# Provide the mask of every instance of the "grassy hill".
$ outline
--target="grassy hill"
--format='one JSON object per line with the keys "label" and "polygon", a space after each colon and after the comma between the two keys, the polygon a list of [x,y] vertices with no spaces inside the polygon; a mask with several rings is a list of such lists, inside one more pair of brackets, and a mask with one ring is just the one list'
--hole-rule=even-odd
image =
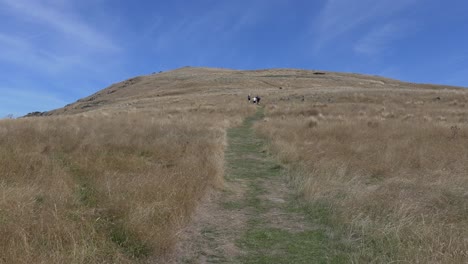
{"label": "grassy hill", "polygon": [[[190,227],[202,220],[197,208],[218,206],[206,201],[207,197],[232,190],[233,181],[229,180],[230,159],[225,158],[234,139],[228,132],[242,124],[245,119],[261,111],[251,126],[255,134],[236,134],[250,138],[254,135],[266,141],[265,149],[256,145],[247,156],[267,152],[283,170],[279,175],[294,199],[286,204],[293,209],[299,204],[311,209],[302,212],[311,223],[319,222],[324,234],[333,234],[333,242],[326,245],[347,248],[337,255],[343,263],[356,262],[465,263],[468,259],[467,230],[468,178],[466,177],[468,152],[468,90],[455,87],[407,83],[381,77],[356,74],[288,69],[275,69],[247,71],[186,67],[172,71],[137,77],[118,83],[62,108],[21,119],[0,121],[0,260],[6,263],[141,263],[181,261],[175,254],[202,261],[186,243],[197,243],[203,230]],[[257,261],[243,245],[252,245],[252,236],[232,237],[230,251],[221,251],[215,254],[230,254],[233,260]],[[256,208],[262,211],[262,222],[269,217],[268,210],[228,196],[223,204],[248,208],[244,216]],[[258,95],[262,98],[260,107],[247,102],[247,94]],[[300,234],[288,242],[288,248],[308,240]],[[219,205],[216,210],[206,211],[242,217]],[[252,228],[262,227],[256,223],[244,226],[246,234],[258,234]],[[258,181],[238,180],[253,191]],[[252,191],[251,202],[269,198]],[[274,179],[268,190],[274,193],[280,182]],[[328,253],[324,251],[320,260],[326,261]],[[209,246],[217,247],[214,239]]]}
{"label": "grassy hill", "polygon": [[185,67],[173,71],[132,78],[122,82],[114,84],[94,94],[79,100],[62,108],[45,113],[49,115],[70,114],[100,110],[112,111],[147,108],[159,108],[156,104],[178,102],[182,99],[197,102],[204,102],[198,97],[207,97],[218,96],[225,97],[259,93],[267,95],[266,99],[272,99],[280,96],[292,98],[304,95],[308,96],[313,92],[332,92],[337,89],[347,89],[356,92],[360,89],[364,89],[378,92],[382,89],[388,91],[393,89],[426,91],[448,89],[454,89],[453,87],[443,86],[412,84],[375,76],[317,71],[312,71],[288,69],[279,69],[244,71],[236,70]]}

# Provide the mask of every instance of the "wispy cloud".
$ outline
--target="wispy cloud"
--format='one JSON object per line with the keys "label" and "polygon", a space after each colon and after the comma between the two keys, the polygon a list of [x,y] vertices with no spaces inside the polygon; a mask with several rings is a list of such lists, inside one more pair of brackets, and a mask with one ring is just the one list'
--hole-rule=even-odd
{"label": "wispy cloud", "polygon": [[0,87],[1,94],[0,99],[0,105],[3,105],[0,109],[0,118],[4,117],[11,114],[17,117],[27,114],[24,109],[36,109],[30,111],[41,111],[50,110],[61,107],[67,103],[63,100],[62,100],[57,96],[53,94],[44,92],[37,92],[25,89],[22,87]]}
{"label": "wispy cloud", "polygon": [[346,0],[328,0],[314,23],[315,41],[315,49],[318,50],[322,48],[327,43],[343,35],[345,35],[362,26],[377,21],[385,21],[385,20],[395,16],[398,12],[407,8],[420,0],[381,0],[377,1],[373,0],[356,0],[352,1]]}
{"label": "wispy cloud", "polygon": [[[17,15],[25,20],[32,20],[35,22],[43,24],[55,30],[65,36],[72,37],[74,42],[82,43],[92,48],[97,49],[111,51],[117,51],[120,49],[111,39],[101,32],[98,31],[77,17],[77,15],[69,12],[54,5],[44,4],[44,1],[20,0],[0,0],[0,5],[6,6],[12,12],[16,13]],[[61,1],[62,8],[69,1]]]}
{"label": "wispy cloud", "polygon": [[110,68],[116,65],[123,50],[105,26],[92,22],[91,16],[83,17],[80,13],[76,2],[69,0],[0,0],[0,10],[2,14],[2,20],[8,23],[8,27],[0,26],[0,71],[9,71],[13,66],[18,71],[32,75],[46,75],[53,78],[68,78],[76,75],[77,70],[89,78],[105,80]]}
{"label": "wispy cloud", "polygon": [[224,2],[226,1],[217,2],[213,8],[208,9],[204,12],[200,14],[181,15],[182,19],[174,23],[173,18],[161,16],[156,21],[155,26],[151,28],[155,43],[153,48],[159,52],[163,52],[166,49],[172,49],[174,45],[179,46],[189,45],[193,47],[206,47],[206,43],[219,43],[233,39],[240,33],[247,28],[254,26],[268,14],[269,8],[273,7],[278,0],[274,1],[268,1],[262,0],[250,2],[245,1],[233,2]]}
{"label": "wispy cloud", "polygon": [[76,66],[78,61],[71,58],[63,57],[49,53],[41,48],[36,47],[31,43],[24,39],[15,36],[5,35],[0,33],[0,49],[5,52],[0,53],[0,61],[14,64],[34,70],[52,74],[58,73],[70,67]]}
{"label": "wispy cloud", "polygon": [[390,47],[391,43],[404,36],[405,32],[403,23],[391,22],[375,28],[358,40],[354,47],[355,52],[367,55],[376,55],[385,51]]}
{"label": "wispy cloud", "polygon": [[[34,110],[44,111],[62,106],[74,98],[79,98],[109,83],[109,79],[115,78],[115,73],[120,66],[119,61],[123,52],[120,43],[116,41],[110,26],[96,21],[103,18],[98,14],[91,12],[82,13],[80,8],[84,6],[102,7],[104,3],[100,1],[83,0],[79,2],[70,0],[0,0],[0,13],[4,23],[0,25],[0,68],[3,73],[0,91],[0,117],[2,111],[21,115]],[[52,96],[51,91],[56,92]]]}

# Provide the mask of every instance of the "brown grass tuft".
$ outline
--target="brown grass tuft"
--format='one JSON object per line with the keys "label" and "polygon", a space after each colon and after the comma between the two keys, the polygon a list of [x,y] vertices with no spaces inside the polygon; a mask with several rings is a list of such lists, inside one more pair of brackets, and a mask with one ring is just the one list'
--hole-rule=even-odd
{"label": "brown grass tuft", "polygon": [[[445,105],[423,102],[417,93],[411,95],[417,106],[405,107],[397,95],[389,96],[385,94],[372,96],[374,101],[385,100],[385,107],[369,103],[368,96],[363,102],[357,97],[348,97],[344,94],[334,96],[337,103],[328,105],[318,126],[315,120],[304,119],[303,111],[310,109],[310,105],[298,103],[294,104],[278,101],[276,107],[267,109],[266,116],[270,121],[257,124],[258,131],[272,140],[272,148],[282,162],[291,165],[291,181],[306,200],[313,204],[329,205],[335,223],[330,223],[336,228],[342,228],[355,249],[349,253],[349,259],[357,263],[365,262],[382,263],[397,261],[412,263],[465,263],[468,259],[467,228],[468,180],[466,176],[468,153],[468,125],[460,122],[456,104]],[[449,92],[444,98],[452,96]]]}
{"label": "brown grass tuft", "polygon": [[[197,204],[209,188],[218,188],[223,186],[225,134],[226,128],[241,121],[253,108],[235,111],[228,108],[238,106],[226,104],[224,110],[212,114],[213,106],[196,106],[197,113],[179,109],[186,106],[180,104],[161,111],[157,109],[148,109],[126,113],[116,111],[98,112],[59,117],[47,117],[0,121],[0,242],[1,262],[10,263],[127,263],[161,257],[172,250],[177,240],[177,233],[188,221]],[[223,111],[232,111],[227,116]]]}

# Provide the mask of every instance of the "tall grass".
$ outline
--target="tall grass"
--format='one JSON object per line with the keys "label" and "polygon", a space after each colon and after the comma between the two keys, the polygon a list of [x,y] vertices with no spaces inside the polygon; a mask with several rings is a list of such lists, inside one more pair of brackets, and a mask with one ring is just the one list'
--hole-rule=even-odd
{"label": "tall grass", "polygon": [[238,111],[222,118],[217,114],[208,115],[202,111],[204,107],[198,106],[199,114],[175,110],[172,114],[150,110],[132,113],[100,112],[60,117],[49,117],[0,121],[0,263],[130,263],[147,260],[162,256],[172,249],[177,239],[177,232],[188,222],[195,207],[208,188],[219,187],[223,184],[225,131],[230,122],[237,122],[251,110]]}
{"label": "tall grass", "polygon": [[356,248],[349,255],[350,260],[357,263],[369,262],[376,263],[400,262],[411,263],[466,263],[468,259],[468,233],[466,226],[468,219],[468,180],[467,176],[468,166],[468,126],[459,120],[459,110],[447,105],[438,108],[422,106],[412,111],[405,110],[404,106],[398,103],[388,104],[384,107],[367,103],[349,102],[349,98],[343,98],[341,103],[318,107],[315,103],[278,104],[268,108],[266,119],[257,126],[258,131],[272,140],[272,148],[282,162],[291,168],[291,182],[309,203],[328,207],[333,214],[335,228],[341,228],[346,235],[349,243]]}

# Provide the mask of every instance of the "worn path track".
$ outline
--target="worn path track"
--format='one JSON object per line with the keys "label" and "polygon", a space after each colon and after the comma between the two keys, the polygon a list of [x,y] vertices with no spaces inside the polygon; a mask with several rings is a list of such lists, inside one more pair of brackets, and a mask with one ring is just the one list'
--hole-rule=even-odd
{"label": "worn path track", "polygon": [[256,115],[249,118],[239,127],[230,129],[228,133],[229,145],[226,151],[227,174],[225,189],[220,193],[213,193],[197,212],[192,226],[184,231],[182,244],[177,253],[177,263],[345,263],[344,258],[337,249],[343,244],[333,237],[333,232],[321,223],[321,211],[304,207],[295,197],[284,176],[285,170],[267,153],[265,141],[255,134],[252,127],[253,123],[263,118],[263,109],[260,108]]}

